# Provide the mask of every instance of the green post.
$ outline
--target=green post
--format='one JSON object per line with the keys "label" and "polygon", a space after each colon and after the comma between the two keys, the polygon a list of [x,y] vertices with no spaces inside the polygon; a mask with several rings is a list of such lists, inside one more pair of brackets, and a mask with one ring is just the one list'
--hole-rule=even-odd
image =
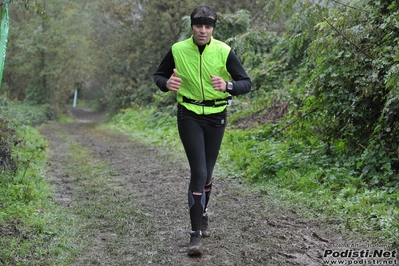
{"label": "green post", "polygon": [[2,17],[0,27],[0,84],[1,86],[2,76],[3,76],[4,64],[5,60],[8,41],[9,31],[9,23],[8,4],[9,0],[5,0],[3,3],[4,9],[2,15]]}

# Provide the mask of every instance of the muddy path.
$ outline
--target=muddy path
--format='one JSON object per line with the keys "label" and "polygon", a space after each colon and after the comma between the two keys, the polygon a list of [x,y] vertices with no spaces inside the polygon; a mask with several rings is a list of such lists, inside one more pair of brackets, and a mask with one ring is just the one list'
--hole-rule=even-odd
{"label": "muddy path", "polygon": [[[330,231],[328,225],[304,219],[297,216],[294,210],[287,210],[273,203],[273,199],[252,191],[237,180],[215,177],[213,195],[209,206],[210,224],[213,235],[209,238],[203,239],[204,255],[198,258],[191,258],[185,255],[189,240],[189,220],[187,202],[187,191],[189,171],[185,160],[177,160],[175,155],[169,152],[144,146],[118,133],[108,131],[97,126],[105,117],[99,114],[82,109],[76,108],[71,111],[77,120],[72,123],[51,123],[40,131],[49,140],[50,158],[50,168],[47,176],[56,187],[54,199],[71,210],[84,221],[81,225],[82,234],[78,237],[91,243],[71,265],[309,265],[323,265],[322,253],[332,245],[343,242],[342,237]],[[73,159],[72,144],[90,152],[88,156],[110,169],[98,175],[95,184],[85,188],[85,175],[79,172],[79,165],[68,163]]]}

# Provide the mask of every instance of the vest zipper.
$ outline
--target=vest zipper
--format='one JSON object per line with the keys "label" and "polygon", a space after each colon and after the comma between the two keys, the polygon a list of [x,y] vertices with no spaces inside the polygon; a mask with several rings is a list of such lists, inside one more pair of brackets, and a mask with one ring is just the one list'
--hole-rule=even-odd
{"label": "vest zipper", "polygon": [[[202,94],[202,99],[204,102],[205,98],[205,93],[203,83],[203,79],[202,64],[202,53],[200,53],[200,79]],[[204,108],[206,107],[202,106],[202,114],[206,113],[205,112]]]}

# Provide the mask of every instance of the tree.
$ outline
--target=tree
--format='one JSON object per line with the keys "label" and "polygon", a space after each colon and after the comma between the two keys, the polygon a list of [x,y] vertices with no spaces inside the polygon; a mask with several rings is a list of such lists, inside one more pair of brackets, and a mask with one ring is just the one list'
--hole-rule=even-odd
{"label": "tree", "polygon": [[92,71],[91,57],[92,45],[90,38],[92,18],[81,7],[82,2],[70,1],[66,3],[62,1],[48,1],[42,0],[42,6],[46,11],[45,16],[38,16],[28,11],[16,10],[10,11],[10,16],[13,20],[10,31],[10,43],[7,56],[4,79],[8,89],[7,93],[10,98],[33,103],[50,103],[56,111],[61,111],[67,100],[73,92],[75,82],[86,80]]}

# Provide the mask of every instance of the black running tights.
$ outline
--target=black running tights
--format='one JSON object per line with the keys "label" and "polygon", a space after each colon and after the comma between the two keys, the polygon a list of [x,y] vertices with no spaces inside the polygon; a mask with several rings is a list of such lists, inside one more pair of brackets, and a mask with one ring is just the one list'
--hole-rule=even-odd
{"label": "black running tights", "polygon": [[206,120],[202,121],[196,118],[186,117],[178,120],[178,126],[179,134],[187,156],[189,162],[191,174],[189,189],[193,192],[200,192],[204,191],[205,184],[209,184],[212,180],[213,171],[219,152],[225,129],[225,126],[217,125],[213,125],[210,121]]}

